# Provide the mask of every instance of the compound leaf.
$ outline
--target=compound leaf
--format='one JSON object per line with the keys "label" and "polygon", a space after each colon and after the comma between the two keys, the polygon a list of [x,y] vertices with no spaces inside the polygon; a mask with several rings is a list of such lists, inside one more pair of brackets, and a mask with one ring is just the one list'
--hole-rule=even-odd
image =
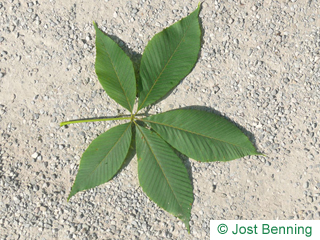
{"label": "compound leaf", "polygon": [[129,150],[132,137],[131,123],[127,123],[115,127],[102,134],[92,141],[92,142],[83,154],[80,163],[78,173],[69,195],[68,200],[77,193],[77,192],[95,187],[108,181],[116,174],[121,167]]}
{"label": "compound leaf", "polygon": [[184,222],[188,230],[191,211],[191,207],[193,200],[193,194],[192,187],[186,168],[179,157],[174,152],[172,148],[154,132],[137,125],[136,134],[136,145],[138,161],[138,172],[140,185],[145,193],[159,206],[170,213],[179,218]]}
{"label": "compound leaf", "polygon": [[108,95],[122,106],[127,109],[132,113],[136,94],[136,83],[134,70],[132,62],[129,58],[123,51],[111,38],[106,35],[99,29],[94,22],[94,26],[96,31],[96,58],[95,67],[96,73],[101,84]]}
{"label": "compound leaf", "polygon": [[246,136],[232,123],[226,119],[218,115],[204,111],[187,109],[181,109],[151,116],[142,120],[150,125],[154,131],[155,131],[166,141],[179,151],[187,156],[196,160],[205,162],[218,161],[227,161],[243,157],[247,155],[259,155],[255,148]]}
{"label": "compound leaf", "polygon": [[139,99],[138,110],[151,104],[158,100],[162,97],[175,86],[191,71],[197,60],[200,48],[200,39],[201,33],[198,16],[200,9],[200,5],[195,11],[185,18],[177,22],[156,35],[151,39],[146,47],[141,60],[140,71],[142,90],[139,94]]}

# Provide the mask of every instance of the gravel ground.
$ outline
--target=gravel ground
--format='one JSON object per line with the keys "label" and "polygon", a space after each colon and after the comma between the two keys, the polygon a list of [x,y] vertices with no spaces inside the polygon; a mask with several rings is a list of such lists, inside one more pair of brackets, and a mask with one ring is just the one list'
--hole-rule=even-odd
{"label": "gravel ground", "polygon": [[195,198],[191,219],[191,234],[187,233],[181,221],[161,210],[145,196],[138,184],[136,157],[110,182],[77,195],[67,202],[67,197],[76,175],[81,154],[95,137],[119,122],[106,122],[75,124],[68,127],[58,127],[61,121],[85,117],[113,116],[127,112],[105,94],[94,73],[95,49],[94,42],[95,34],[92,21],[96,21],[99,27],[114,38],[132,58],[139,59],[148,41],[154,34],[190,13],[197,7],[199,1],[183,0],[160,1],[134,0],[95,0],[65,1],[59,0],[29,1],[5,0],[0,2],[0,239],[209,239],[209,221],[215,219],[320,219],[320,167],[319,156],[320,142],[319,111],[320,83],[320,10],[319,1],[271,0],[250,1],[246,0],[204,1],[200,15],[204,35],[200,58],[191,74],[164,100],[152,108],[151,112],[161,112],[176,108],[195,105],[211,108],[238,124],[266,156],[253,156],[225,163],[200,163],[186,159],[186,164],[191,166]]}

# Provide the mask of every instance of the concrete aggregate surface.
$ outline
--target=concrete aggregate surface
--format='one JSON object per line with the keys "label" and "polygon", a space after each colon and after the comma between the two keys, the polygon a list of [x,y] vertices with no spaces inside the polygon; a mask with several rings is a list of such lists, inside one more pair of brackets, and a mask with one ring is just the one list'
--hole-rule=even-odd
{"label": "concrete aggregate surface", "polygon": [[303,1],[275,0],[204,0],[200,14],[203,36],[201,52],[195,68],[172,92],[169,96],[151,108],[150,114],[188,106],[201,106],[224,116],[238,125],[265,156],[252,156],[228,162],[199,163],[189,158],[184,161],[190,167],[195,199],[191,214],[191,234],[187,232],[182,222],[159,208],[144,194],[138,183],[136,157],[111,181],[96,188],[76,194],[68,203],[67,198],[77,172],[81,155],[95,137],[121,122],[118,121],[75,124],[65,127],[59,127],[60,122],[73,119],[128,114],[125,110],[108,96],[99,83],[94,71],[95,51],[95,34],[92,21],[115,40],[133,60],[139,60],[148,42],[153,35],[196,10],[199,1],[184,0],[156,1],[144,0],[85,0],[73,1],[51,0],[36,1],[0,0],[0,239],[173,239],[209,239],[210,220],[219,219],[287,219],[320,219],[320,125],[320,2],[316,0]]}

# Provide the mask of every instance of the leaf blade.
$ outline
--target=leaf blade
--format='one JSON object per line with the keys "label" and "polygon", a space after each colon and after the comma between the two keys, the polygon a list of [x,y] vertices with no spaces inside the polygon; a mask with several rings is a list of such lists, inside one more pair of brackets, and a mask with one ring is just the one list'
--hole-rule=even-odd
{"label": "leaf blade", "polygon": [[187,109],[181,109],[154,115],[141,120],[144,121],[166,141],[179,151],[187,156],[196,160],[205,162],[212,161],[227,161],[243,157],[249,155],[257,155],[259,154],[246,136],[232,123],[226,119],[213,113],[209,113],[204,111]]}
{"label": "leaf blade", "polygon": [[200,5],[198,8],[188,16],[177,22],[154,36],[150,41],[146,47],[141,60],[140,73],[142,88],[139,99],[138,110],[151,104],[158,100],[174,87],[191,71],[197,60],[200,49],[200,39],[201,33],[198,16],[200,9]]}
{"label": "leaf blade", "polygon": [[141,127],[137,125],[136,136],[138,163],[138,172],[140,185],[145,193],[159,206],[170,213],[179,218],[184,222],[189,231],[189,223],[191,212],[191,207],[193,200],[192,186],[186,169],[180,158],[175,154],[171,147],[156,134],[148,129]]}
{"label": "leaf blade", "polygon": [[80,163],[79,169],[71,191],[68,197],[68,200],[79,191],[86,190],[95,187],[108,181],[118,172],[122,165],[129,150],[132,136],[131,123],[127,123],[114,127],[102,134],[92,141],[92,142],[83,154]]}
{"label": "leaf blade", "polygon": [[132,113],[136,94],[136,83],[134,70],[132,62],[129,58],[123,51],[111,38],[106,35],[99,29],[94,22],[94,27],[96,31],[96,55],[95,70],[98,77],[99,81],[109,96],[122,106],[128,110]]}

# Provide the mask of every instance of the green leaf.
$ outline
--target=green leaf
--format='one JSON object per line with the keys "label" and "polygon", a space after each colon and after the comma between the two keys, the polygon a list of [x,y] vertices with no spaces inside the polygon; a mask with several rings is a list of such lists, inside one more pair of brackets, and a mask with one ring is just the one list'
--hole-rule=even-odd
{"label": "green leaf", "polygon": [[94,22],[94,26],[96,31],[96,58],[95,67],[96,73],[101,84],[108,95],[122,106],[127,109],[132,113],[135,99],[136,95],[136,83],[134,70],[132,62],[129,58],[117,44],[109,37],[100,30]]}
{"label": "green leaf", "polygon": [[196,160],[205,162],[216,161],[227,161],[243,157],[247,155],[259,155],[254,147],[247,137],[233,123],[222,117],[212,113],[198,110],[183,109],[181,110],[175,110],[148,117],[142,120],[151,126],[153,130],[157,132],[161,137],[179,151],[187,156]]}
{"label": "green leaf", "polygon": [[140,92],[138,110],[151,104],[158,100],[174,87],[191,71],[197,60],[200,48],[200,39],[201,33],[198,16],[200,9],[200,5],[193,13],[157,34],[152,38],[146,47],[142,57],[140,68],[140,72],[142,87],[142,91]]}
{"label": "green leaf", "polygon": [[136,143],[138,162],[138,172],[140,185],[145,193],[159,206],[170,213],[179,218],[184,222],[189,231],[189,223],[193,198],[193,194],[192,187],[186,168],[179,157],[176,155],[171,147],[155,133],[150,131],[150,130],[137,125],[136,136]]}
{"label": "green leaf", "polygon": [[69,195],[68,200],[79,191],[89,189],[109,181],[118,171],[121,167],[129,150],[132,137],[131,123],[127,123],[115,127],[102,134],[92,141],[92,142],[83,154],[80,163],[78,173]]}

